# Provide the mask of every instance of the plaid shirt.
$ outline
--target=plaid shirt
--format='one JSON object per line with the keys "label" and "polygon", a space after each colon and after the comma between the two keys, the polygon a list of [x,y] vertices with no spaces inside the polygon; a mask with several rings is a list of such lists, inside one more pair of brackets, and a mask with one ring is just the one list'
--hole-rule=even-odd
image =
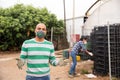
{"label": "plaid shirt", "polygon": [[86,50],[86,48],[83,42],[83,41],[80,41],[78,42],[73,46],[72,51],[74,51],[77,55],[79,51],[79,50],[83,49],[81,50],[84,51]]}

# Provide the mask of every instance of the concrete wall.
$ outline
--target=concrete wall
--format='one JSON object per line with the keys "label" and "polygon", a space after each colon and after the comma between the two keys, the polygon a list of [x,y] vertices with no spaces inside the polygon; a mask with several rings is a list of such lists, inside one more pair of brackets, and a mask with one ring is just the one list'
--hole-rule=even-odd
{"label": "concrete wall", "polygon": [[[76,17],[74,20],[74,28],[73,25],[73,19],[67,19],[66,22],[66,26],[67,38],[68,42],[71,42],[73,40],[69,38],[73,38],[70,36],[73,36],[73,27],[74,29],[74,35],[80,35],[81,37],[82,32],[83,20],[83,16],[80,17]],[[76,41],[75,39],[74,41]]]}

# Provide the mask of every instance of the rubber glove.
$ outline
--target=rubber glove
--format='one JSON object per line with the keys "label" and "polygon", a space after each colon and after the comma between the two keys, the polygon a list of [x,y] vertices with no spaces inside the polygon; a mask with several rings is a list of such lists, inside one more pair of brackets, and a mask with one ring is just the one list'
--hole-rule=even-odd
{"label": "rubber glove", "polygon": [[61,66],[65,66],[67,63],[62,59],[61,58],[58,62],[58,65]]}
{"label": "rubber glove", "polygon": [[93,56],[93,53],[91,52],[87,53],[91,56]]}
{"label": "rubber glove", "polygon": [[19,69],[22,69],[23,65],[24,67],[25,62],[22,60],[18,58],[16,58],[17,62],[17,65]]}

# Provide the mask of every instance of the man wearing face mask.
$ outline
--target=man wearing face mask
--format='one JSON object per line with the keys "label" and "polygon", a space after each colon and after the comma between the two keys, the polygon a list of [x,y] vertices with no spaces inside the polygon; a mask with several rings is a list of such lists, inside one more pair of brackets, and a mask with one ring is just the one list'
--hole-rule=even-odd
{"label": "man wearing face mask", "polygon": [[60,61],[57,61],[55,56],[54,53],[54,47],[52,43],[53,42],[48,41],[44,38],[46,34],[47,31],[46,28],[45,24],[41,23],[40,23],[36,26],[35,31],[35,36],[36,34],[35,38],[24,41],[23,45],[22,46],[20,57],[20,60],[18,61],[18,65],[17,63],[19,69],[22,69],[22,67],[26,62],[27,64],[27,71],[26,71],[27,73],[26,80],[50,80],[50,70],[49,63],[54,66],[60,65]]}
{"label": "man wearing face mask", "polygon": [[72,59],[72,64],[69,71],[69,77],[72,77],[70,78],[81,75],[79,73],[78,75],[75,71],[77,63],[76,59],[76,55],[80,52],[78,51],[85,51],[83,52],[90,54],[88,55],[93,56],[93,54],[91,52],[87,51],[86,46],[85,48],[85,44],[87,44],[87,38],[85,37],[83,37],[79,40],[81,41],[79,41],[75,44],[71,50],[70,55]]}

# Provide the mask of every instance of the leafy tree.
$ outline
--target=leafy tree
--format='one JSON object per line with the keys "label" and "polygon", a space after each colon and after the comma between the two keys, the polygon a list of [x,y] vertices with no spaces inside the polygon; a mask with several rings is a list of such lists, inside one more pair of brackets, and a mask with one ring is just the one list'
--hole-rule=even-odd
{"label": "leafy tree", "polygon": [[48,31],[48,35],[50,36],[49,32],[50,34],[51,32],[51,28],[54,27],[56,31],[54,31],[54,34],[59,34],[63,33],[64,30],[63,25],[63,21],[61,20],[57,20],[57,16],[56,18],[55,14],[50,13],[46,8],[40,8],[42,9],[31,7],[33,6],[28,5],[26,6],[22,4],[18,4],[13,7],[2,9],[4,8],[0,8],[0,50],[19,50],[21,48],[21,44],[22,44],[24,40],[29,39],[34,37],[34,29],[37,24],[41,22],[46,24]]}

